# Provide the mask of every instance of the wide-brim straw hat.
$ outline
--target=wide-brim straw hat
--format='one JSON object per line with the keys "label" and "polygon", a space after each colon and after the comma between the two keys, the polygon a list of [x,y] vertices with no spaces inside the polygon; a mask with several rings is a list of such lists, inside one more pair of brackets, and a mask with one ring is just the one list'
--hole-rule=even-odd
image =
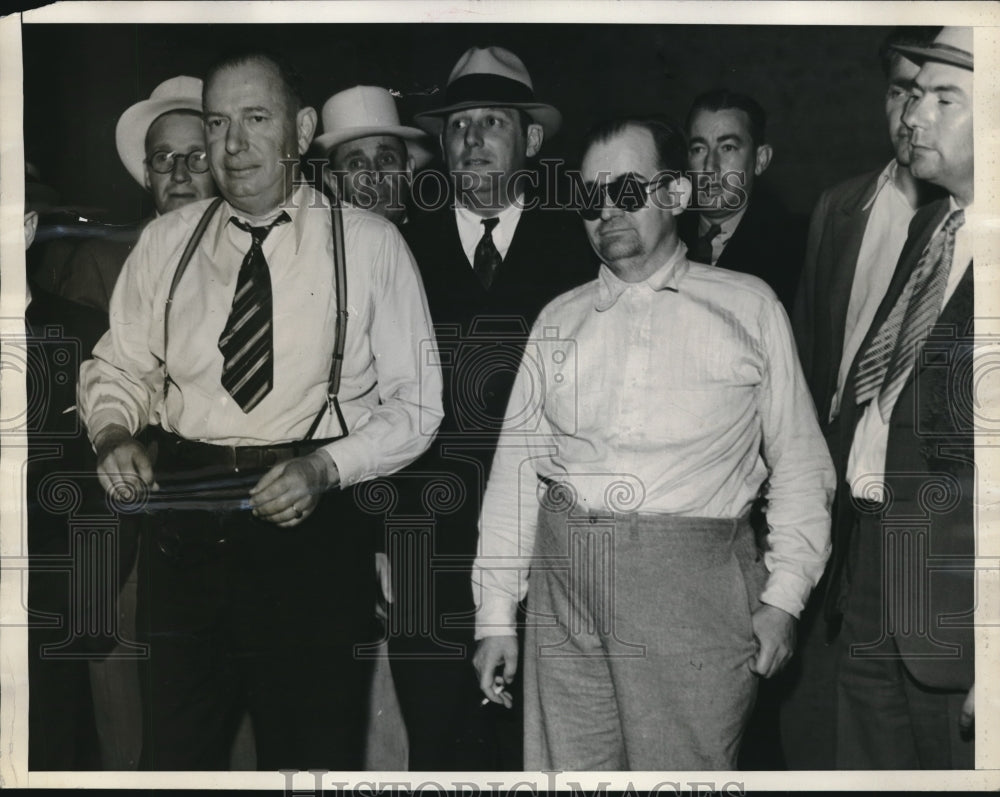
{"label": "wide-brim straw hat", "polygon": [[414,158],[414,168],[418,169],[427,164],[432,157],[427,134],[418,128],[401,125],[394,98],[387,89],[373,86],[356,86],[331,96],[323,105],[321,116],[323,133],[315,138],[314,146],[325,154],[341,143],[365,137],[382,135],[399,137],[406,142],[408,154]]}
{"label": "wide-brim straw hat", "polygon": [[202,113],[202,80],[188,76],[177,76],[164,81],[155,88],[149,98],[141,101],[128,108],[119,119],[116,128],[116,145],[121,161],[130,174],[140,185],[144,186],[145,137],[150,126],[159,116],[171,111],[184,110]]}
{"label": "wide-brim straw hat", "polygon": [[414,121],[422,128],[435,135],[441,134],[446,116],[458,110],[481,107],[509,107],[525,111],[533,121],[541,125],[547,137],[557,132],[561,123],[561,114],[555,107],[537,101],[530,76],[522,61],[513,53],[501,47],[491,46],[486,48],[473,47],[460,58],[451,73],[445,92],[445,103],[443,107],[417,114]]}

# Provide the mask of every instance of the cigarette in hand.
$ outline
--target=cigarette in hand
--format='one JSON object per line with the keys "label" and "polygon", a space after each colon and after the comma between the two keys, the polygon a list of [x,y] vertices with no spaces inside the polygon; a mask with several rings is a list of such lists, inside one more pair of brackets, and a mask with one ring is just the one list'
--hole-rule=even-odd
{"label": "cigarette in hand", "polygon": [[[499,695],[505,690],[505,685],[501,682],[494,683],[493,690],[495,695]],[[485,706],[492,701],[487,698],[483,698],[481,702],[481,706]]]}

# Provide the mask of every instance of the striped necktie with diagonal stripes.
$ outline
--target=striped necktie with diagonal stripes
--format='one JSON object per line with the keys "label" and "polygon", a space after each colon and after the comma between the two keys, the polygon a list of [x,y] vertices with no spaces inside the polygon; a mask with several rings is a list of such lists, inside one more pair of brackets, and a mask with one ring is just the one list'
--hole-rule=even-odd
{"label": "striped necktie with diagonal stripes", "polygon": [[283,212],[271,224],[263,227],[254,227],[234,217],[229,218],[233,224],[251,235],[252,243],[241,265],[230,314],[219,340],[218,347],[224,358],[221,382],[245,413],[249,413],[273,388],[272,292],[268,265],[262,250],[262,244],[273,227],[290,221],[288,214]]}
{"label": "striped necktie with diagonal stripes", "polygon": [[876,396],[880,415],[887,422],[896,401],[914,367],[916,358],[941,311],[945,290],[953,259],[956,231],[964,224],[964,211],[960,209],[953,212],[928,244],[896,303],[859,364],[854,383],[857,404],[862,404]]}

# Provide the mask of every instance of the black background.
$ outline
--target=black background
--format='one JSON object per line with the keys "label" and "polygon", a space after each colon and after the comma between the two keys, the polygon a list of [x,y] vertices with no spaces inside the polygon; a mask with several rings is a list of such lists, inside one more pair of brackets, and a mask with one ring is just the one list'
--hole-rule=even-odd
{"label": "black background", "polygon": [[64,203],[103,209],[97,215],[109,221],[132,222],[151,210],[149,197],[130,177],[118,159],[113,134],[118,117],[131,104],[147,97],[160,82],[181,73],[200,77],[219,53],[239,45],[261,45],[285,53],[306,78],[306,99],[318,109],[333,93],[357,84],[381,85],[399,92],[400,117],[408,124],[415,112],[437,106],[454,63],[469,46],[499,44],[519,54],[531,73],[537,97],[558,107],[565,117],[562,131],[544,145],[541,156],[574,159],[581,136],[597,118],[629,112],[664,113],[682,123],[690,102],[699,92],[722,85],[751,94],[768,110],[768,137],[776,152],[767,179],[795,212],[809,213],[821,190],[849,176],[881,166],[891,157],[882,102],[885,86],[876,53],[888,27],[533,24],[344,24],[168,25],[24,24],[23,28],[25,157],[40,169],[44,181],[58,190]]}

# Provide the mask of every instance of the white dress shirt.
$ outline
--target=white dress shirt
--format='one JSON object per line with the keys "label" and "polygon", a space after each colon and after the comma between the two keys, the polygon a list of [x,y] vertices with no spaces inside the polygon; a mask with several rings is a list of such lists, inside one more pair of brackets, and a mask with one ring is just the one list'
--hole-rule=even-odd
{"label": "white dress shirt", "polygon": [[[485,231],[483,223],[484,217],[475,214],[463,206],[456,206],[455,211],[459,237],[470,266],[474,266],[474,253]],[[502,259],[506,257],[517,227],[523,208],[523,196],[497,214],[498,223],[492,232],[493,241]]]}
{"label": "white dress shirt", "polygon": [[872,207],[859,250],[845,322],[843,353],[838,374],[837,389],[829,408],[828,418],[831,422],[839,413],[840,404],[847,375],[889,285],[902,248],[907,238],[908,228],[915,210],[894,182],[899,163],[893,159],[880,175],[873,196],[862,210]]}
{"label": "white dress shirt", "polygon": [[829,509],[834,487],[834,472],[794,348],[787,316],[770,288],[756,277],[689,262],[681,245],[670,259],[645,282],[625,284],[603,265],[598,279],[557,297],[540,314],[517,375],[484,500],[478,556],[472,575],[478,605],[476,637],[511,634],[517,602],[525,595],[537,521],[537,474],[570,485],[582,509],[735,519],[747,513],[765,479],[770,478],[768,514],[770,550],[764,557],[771,576],[760,599],[797,616],[821,575],[829,552]]}
{"label": "white dress shirt", "polygon": [[[877,401],[873,399],[867,405],[855,430],[849,455],[846,475],[852,494],[856,497],[879,502],[884,500],[885,463],[888,444],[889,424],[882,420]],[[965,207],[965,222],[956,232],[954,254],[942,304],[942,309],[950,299],[973,259],[974,219],[973,205]],[[941,229],[952,212],[960,208],[952,196],[949,210],[935,230],[934,235]],[[891,418],[895,401],[886,414]]]}
{"label": "white dress shirt", "polygon": [[[229,221],[238,212],[225,202],[218,208],[176,290],[169,320],[169,350],[164,354],[164,314],[169,287],[182,252],[210,200],[194,202],[149,224],[126,263],[111,300],[110,328],[81,369],[78,403],[92,441],[109,423],[124,425],[134,434],[152,422],[187,439],[223,445],[263,445],[302,440],[326,399],[335,336],[336,304],[329,201],[316,190],[302,186],[285,209],[292,221],[273,228],[262,245],[271,276],[273,303],[274,388],[251,412],[245,413],[221,385],[223,359],[217,343],[229,315],[240,266],[252,237]],[[424,347],[434,340],[424,291],[411,255],[394,225],[373,214],[349,207],[344,209],[348,317],[339,401],[350,435],[325,447],[340,472],[342,486],[396,471],[425,451],[442,416],[440,369],[421,355]],[[326,411],[315,435],[317,439],[344,434],[334,413]],[[169,390],[164,390],[164,370],[170,374]]]}

